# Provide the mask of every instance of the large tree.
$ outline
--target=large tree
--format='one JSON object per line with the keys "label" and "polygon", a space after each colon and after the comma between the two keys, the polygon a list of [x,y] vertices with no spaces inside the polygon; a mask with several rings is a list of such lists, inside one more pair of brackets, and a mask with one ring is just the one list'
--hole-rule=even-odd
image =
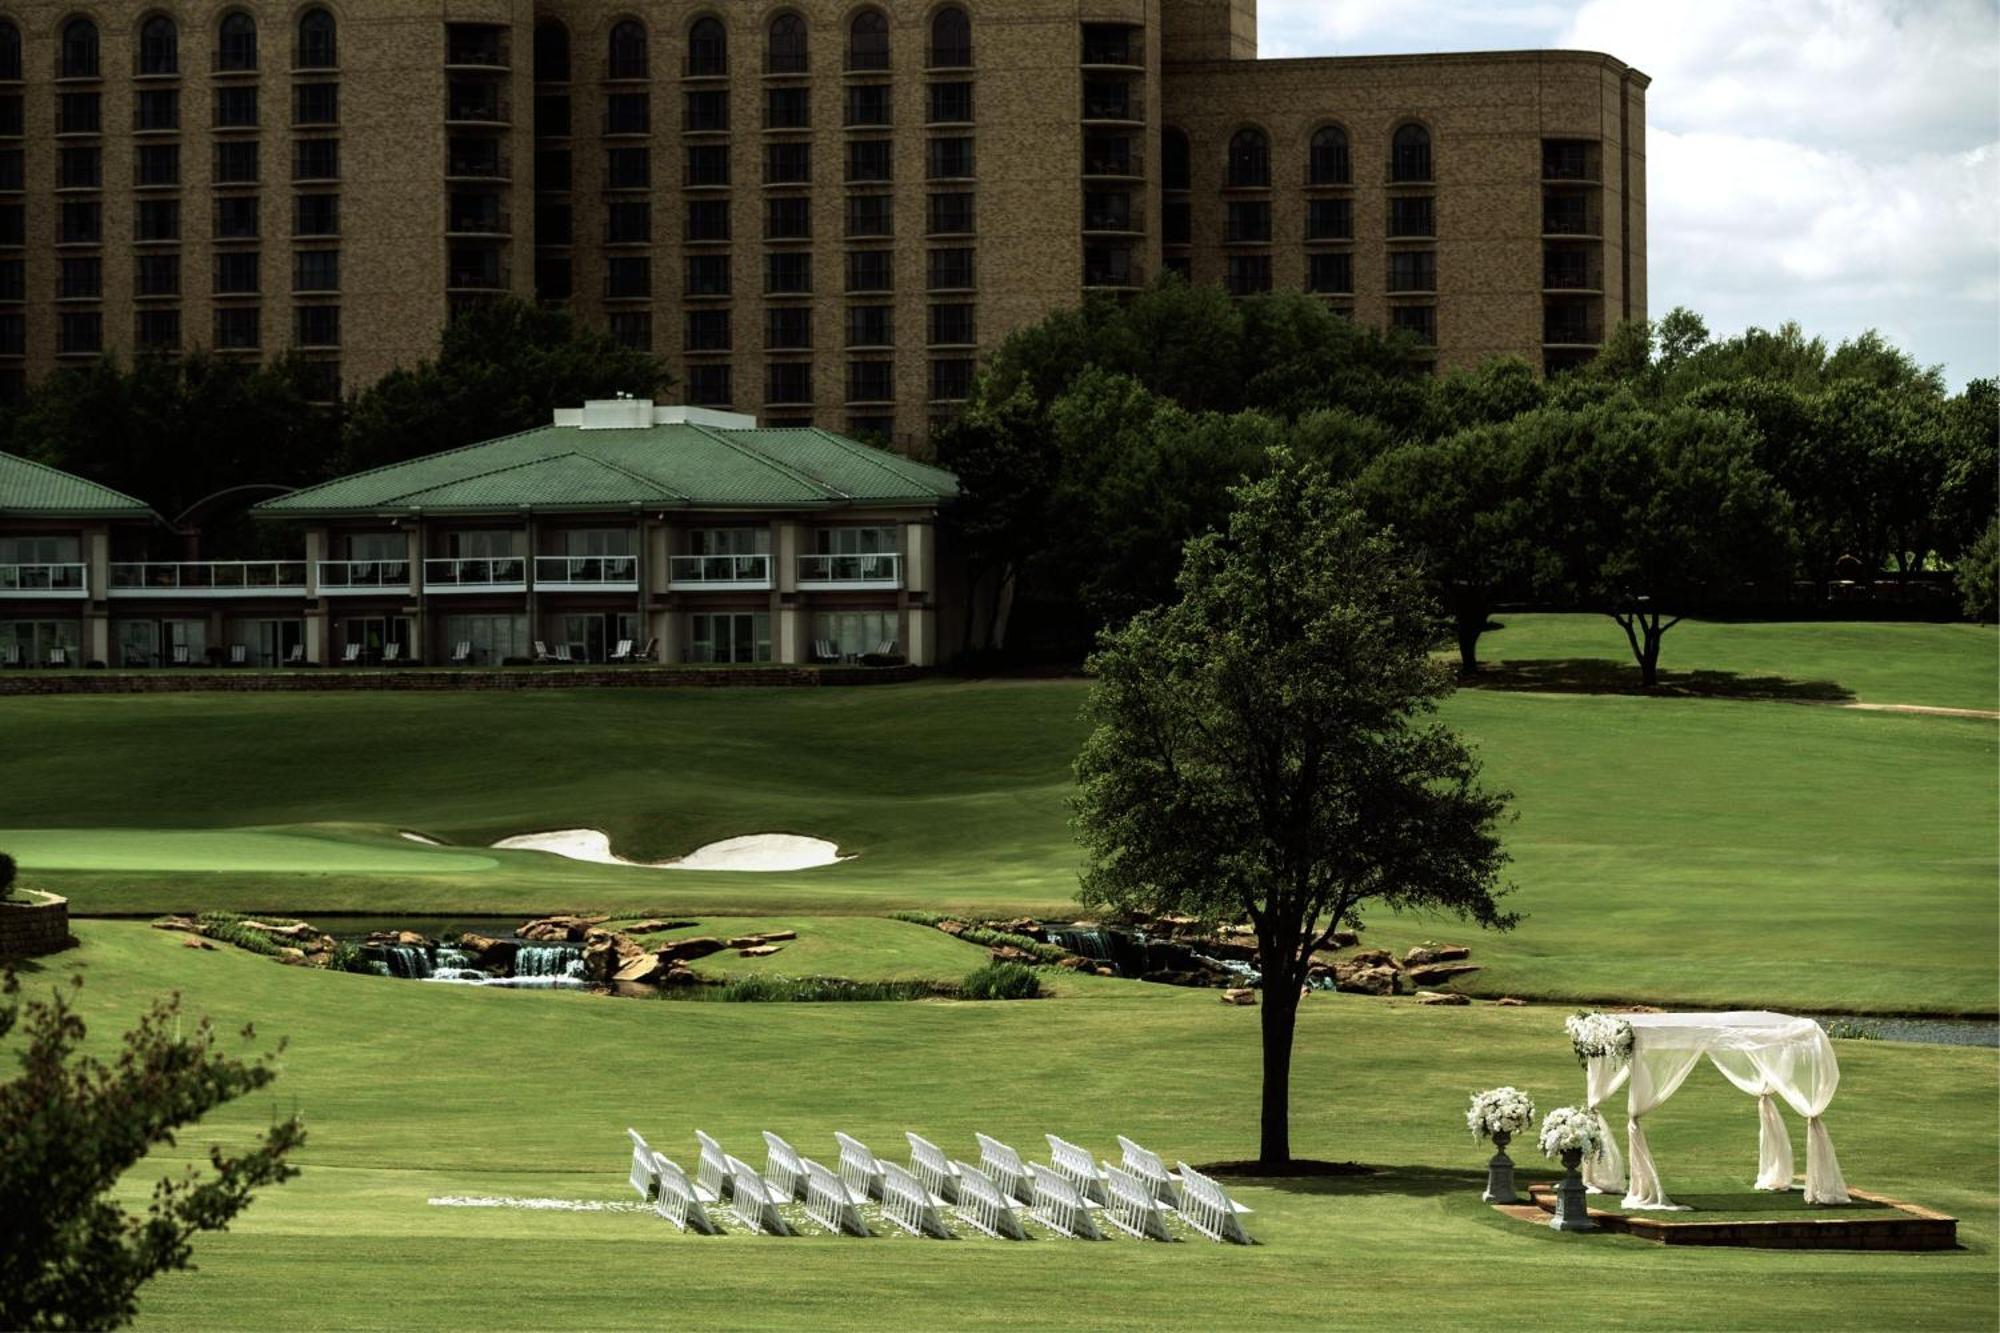
{"label": "large tree", "polygon": [[160,1272],[191,1267],[191,1239],[197,1232],[222,1230],[250,1201],[254,1191],[297,1174],[286,1158],[305,1138],[297,1117],[279,1122],[245,1150],[209,1149],[210,1175],[191,1169],[160,1178],[144,1215],[129,1213],[110,1196],[115,1184],[156,1145],[173,1146],[177,1132],[215,1108],[266,1086],[276,1077],[275,1053],[247,1061],[224,1054],[206,1019],[184,1028],[177,999],[158,1002],[129,1033],[114,1066],[80,1054],[86,1027],[65,994],[22,1004],[11,972],[0,1003],[0,1040],[25,1017],[20,1076],[0,1085],[0,1328],[113,1328],[133,1321],[140,1287]]}
{"label": "large tree", "polygon": [[1275,1172],[1290,1160],[1289,1076],[1298,1007],[1312,957],[1339,928],[1359,929],[1366,906],[1442,911],[1501,929],[1514,922],[1498,903],[1503,856],[1496,830],[1507,797],[1480,787],[1478,763],[1464,743],[1432,714],[1451,686],[1451,672],[1432,657],[1434,615],[1419,571],[1316,467],[1279,450],[1266,477],[1240,487],[1227,531],[1198,537],[1185,548],[1176,600],[1104,633],[1090,662],[1089,735],[1077,761],[1074,829],[1087,852],[1081,897],[1095,908],[1121,913],[1187,913],[1212,921],[1245,919],[1255,927],[1262,977],[1263,1081],[1259,1162]]}

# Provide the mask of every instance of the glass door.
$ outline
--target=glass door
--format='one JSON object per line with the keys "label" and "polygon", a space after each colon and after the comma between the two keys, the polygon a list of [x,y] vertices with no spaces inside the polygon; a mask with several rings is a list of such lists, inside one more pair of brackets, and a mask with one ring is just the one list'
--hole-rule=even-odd
{"label": "glass door", "polygon": [[558,618],[562,640],[567,643],[572,659],[585,662],[601,662],[605,659],[606,615],[602,613],[564,615]]}
{"label": "glass door", "polygon": [[159,663],[159,625],[157,621],[149,620],[121,620],[116,623],[116,665],[120,667],[151,667]]}

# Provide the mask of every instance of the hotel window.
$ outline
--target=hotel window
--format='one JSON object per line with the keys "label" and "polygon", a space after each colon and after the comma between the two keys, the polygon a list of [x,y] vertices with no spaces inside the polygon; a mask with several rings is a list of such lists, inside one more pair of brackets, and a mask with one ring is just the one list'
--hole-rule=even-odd
{"label": "hotel window", "polygon": [[1083,85],[1083,118],[1093,120],[1123,120],[1134,119],[1131,102],[1132,82],[1124,77],[1087,77]]}
{"label": "hotel window", "polygon": [[[569,149],[542,149],[534,154],[534,182],[536,189],[544,191],[568,191],[572,184],[573,156]],[[497,145],[493,145],[491,160],[496,170],[490,172],[483,170],[469,170],[458,173],[470,175],[499,174]],[[460,158],[462,165],[468,167],[483,167],[485,163],[473,158]]]}
{"label": "hotel window", "polygon": [[1246,128],[1237,132],[1230,140],[1227,167],[1227,185],[1238,188],[1264,188],[1270,185],[1270,158],[1268,137],[1260,129]]}
{"label": "hotel window", "polygon": [[931,374],[930,397],[932,401],[959,401],[970,397],[975,362],[969,358],[955,358],[931,361]]}
{"label": "hotel window", "polygon": [[[25,355],[25,316],[17,312],[0,314],[0,355],[16,356]],[[12,400],[18,402],[18,395]]]}
{"label": "hotel window", "polygon": [[336,27],[332,15],[324,8],[315,8],[304,14],[298,22],[295,61],[295,67],[301,69],[331,69],[337,65]]}
{"label": "hotel window", "polygon": [[336,347],[340,340],[339,307],[330,305],[298,307],[295,312],[296,327],[295,342],[299,347]]}
{"label": "hotel window", "polygon": [[846,313],[846,341],[849,348],[888,346],[893,345],[893,306],[884,304],[850,306]]}
{"label": "hotel window", "polygon": [[765,145],[764,159],[764,183],[769,184],[810,183],[810,144],[785,142]]}
{"label": "hotel window", "polygon": [[811,200],[805,197],[787,196],[767,199],[765,237],[772,240],[798,240],[809,239],[811,235]]}
{"label": "hotel window", "polygon": [[620,200],[609,203],[606,209],[606,241],[610,244],[638,244],[649,243],[651,239],[651,215],[649,202],[642,200]]}
{"label": "hotel window", "polygon": [[215,227],[214,238],[226,240],[256,238],[259,233],[259,199],[254,196],[228,196],[216,200]]}
{"label": "hotel window", "polygon": [[892,252],[883,250],[851,251],[847,256],[847,277],[846,290],[851,293],[868,292],[886,292],[892,290],[893,284]]}
{"label": "hotel window", "polygon": [[1392,138],[1391,169],[1391,180],[1397,182],[1426,182],[1432,180],[1431,138],[1428,131],[1420,125],[1406,124],[1397,130]]}
{"label": "hotel window", "polygon": [[953,69],[970,67],[972,63],[972,39],[970,22],[965,10],[957,6],[950,6],[938,12],[932,19],[928,66],[935,69]]}
{"label": "hotel window", "polygon": [[933,304],[929,309],[929,340],[932,345],[971,345],[976,341],[974,330],[974,306],[968,303]]}
{"label": "hotel window", "polygon": [[57,130],[58,134],[101,133],[101,100],[98,92],[61,93],[58,98],[58,123]]}
{"label": "hotel window", "polygon": [[338,109],[339,84],[330,82],[316,82],[297,85],[294,92],[294,125],[304,126],[337,124],[339,118]]}
{"label": "hotel window", "polygon": [[1348,138],[1343,128],[1328,126],[1316,132],[1311,141],[1309,160],[1308,183],[1316,186],[1345,185],[1351,183],[1351,166]]}
{"label": "hotel window", "polygon": [[97,27],[89,19],[79,18],[72,20],[63,27],[61,35],[59,73],[62,78],[96,78],[99,74],[99,42]]}
{"label": "hotel window", "polygon": [[619,147],[606,150],[606,188],[614,190],[636,189],[641,190],[650,188],[650,151],[642,147]]}
{"label": "hotel window", "polygon": [[216,70],[224,72],[254,71],[257,67],[256,21],[251,15],[238,11],[225,16],[218,27]]}
{"label": "hotel window", "polygon": [[730,158],[728,146],[715,144],[697,144],[688,146],[687,157],[686,184],[690,186],[726,186],[730,184]]}
{"label": "hotel window", "polygon": [[295,146],[293,180],[335,180],[339,174],[339,141],[335,139],[311,139],[299,141]]}
{"label": "hotel window", "polygon": [[221,185],[234,184],[255,184],[259,175],[258,144],[257,140],[231,140],[217,143],[214,149],[214,183]]}
{"label": "hotel window", "polygon": [[730,406],[733,401],[732,370],[728,363],[698,363],[686,367],[687,395],[689,403],[702,406]]}
{"label": "hotel window", "polygon": [[648,297],[651,293],[651,278],[650,257],[642,255],[620,255],[609,258],[606,263],[605,296],[612,299],[631,299]]}
{"label": "hotel window", "polygon": [[728,92],[722,90],[707,89],[691,91],[685,95],[683,109],[683,130],[690,132],[715,132],[728,130],[730,125]]}
{"label": "hotel window", "polygon": [[892,651],[900,650],[900,613],[893,611],[871,612],[815,612],[813,623],[814,642],[831,645],[838,660],[850,660],[876,652],[886,644]]}
{"label": "hotel window", "polygon": [[135,98],[134,122],[138,131],[171,131],[179,129],[179,93],[177,89],[140,89]]}
{"label": "hotel window", "polygon": [[58,154],[58,188],[67,189],[85,188],[94,189],[101,186],[101,151],[95,147],[63,147]]}
{"label": "hotel window", "polygon": [[1187,134],[1177,129],[1168,128],[1162,132],[1162,188],[1171,191],[1191,189],[1191,151]]}
{"label": "hotel window", "polygon": [[136,264],[136,292],[141,297],[175,296],[180,293],[181,287],[179,254],[139,254]]}
{"label": "hotel window", "polygon": [[881,139],[865,139],[848,142],[846,180],[855,183],[877,183],[890,181],[892,174],[891,143]]}
{"label": "hotel window", "polygon": [[885,402],[894,400],[893,361],[872,359],[849,362],[848,370],[847,402]]}
{"label": "hotel window", "polygon": [[886,449],[891,448],[895,432],[894,415],[852,414],[847,419],[846,433],[849,437]]}
{"label": "hotel window", "polygon": [[332,236],[338,234],[338,194],[299,194],[294,199],[294,235],[302,237],[313,236]]}
{"label": "hotel window", "polygon": [[884,194],[850,196],[846,202],[846,235],[851,238],[885,238],[893,235],[893,196]]}
{"label": "hotel window", "polygon": [[974,231],[974,195],[969,192],[931,193],[927,201],[927,232],[934,235],[965,234]]}
{"label": "hotel window", "polygon": [[138,202],[135,216],[134,237],[137,242],[176,241],[180,235],[180,205],[177,199],[143,199]]}
{"label": "hotel window", "polygon": [[783,252],[766,255],[766,293],[779,295],[810,294],[812,290],[812,255],[808,252]]}
{"label": "hotel window", "polygon": [[715,614],[699,613],[689,615],[690,629],[687,661],[694,663],[745,663],[768,662],[772,660],[770,625],[771,618],[768,612]]}
{"label": "hotel window", "polygon": [[1084,229],[1095,231],[1127,231],[1133,229],[1130,191],[1090,189],[1084,193]]}
{"label": "hotel window", "polygon": [[260,257],[258,251],[231,251],[215,255],[215,275],[214,290],[217,295],[239,295],[256,294],[260,289]]}
{"label": "hotel window", "polygon": [[811,125],[809,91],[806,87],[782,86],[766,90],[763,126],[767,129],[806,129]]}
{"label": "hotel window", "polygon": [[545,300],[558,301],[569,299],[573,293],[573,264],[568,254],[537,253],[535,260],[535,284],[538,297]]}
{"label": "hotel window", "polygon": [[22,247],[25,243],[25,210],[21,204],[0,205],[0,246],[13,247]]}
{"label": "hotel window", "polygon": [[254,85],[230,85],[216,88],[213,121],[215,128],[250,128],[258,125],[258,88]]}
{"label": "hotel window", "polygon": [[1135,30],[1131,25],[1115,23],[1085,23],[1082,33],[1082,63],[1086,65],[1131,65],[1140,63],[1134,41]]}
{"label": "hotel window", "polygon": [[731,236],[731,210],[727,200],[692,200],[687,207],[686,239],[691,242],[727,242]]}
{"label": "hotel window", "polygon": [[1267,255],[1232,255],[1227,258],[1226,275],[1226,288],[1231,295],[1242,296],[1271,291],[1271,257]]}
{"label": "hotel window", "polygon": [[806,24],[800,16],[787,13],[772,19],[768,32],[765,59],[765,72],[775,74],[802,74],[808,71],[808,34]]}
{"label": "hotel window", "polygon": [[845,124],[849,127],[878,127],[890,125],[892,120],[892,92],[891,85],[881,83],[852,84],[845,90]]}
{"label": "hotel window", "polygon": [[135,320],[135,344],[140,351],[162,352],[179,350],[181,342],[181,315],[178,309],[142,309],[137,312]]}
{"label": "hotel window", "polygon": [[538,137],[566,137],[572,132],[572,101],[568,93],[540,93],[534,98],[533,129]]}
{"label": "hotel window", "polygon": [[59,205],[59,242],[66,244],[99,244],[102,240],[102,207],[97,201],[65,201]]}
{"label": "hotel window", "polygon": [[178,39],[176,26],[171,19],[163,15],[156,15],[146,20],[140,31],[138,72],[142,75],[171,75],[178,73]]}
{"label": "hotel window", "polygon": [[648,41],[645,27],[636,21],[623,20],[612,27],[608,40],[608,75],[614,79],[644,79],[648,77],[649,64]]}
{"label": "hotel window", "polygon": [[616,342],[623,347],[636,350],[650,350],[652,343],[652,314],[647,310],[621,310],[611,312],[608,317],[609,331]]}
{"label": "hotel window", "polygon": [[966,248],[930,249],[927,260],[927,287],[932,290],[950,290],[969,289],[974,286],[974,251]]}
{"label": "hotel window", "polygon": [[1084,247],[1083,284],[1090,287],[1128,287],[1136,284],[1139,274],[1135,265],[1133,248],[1126,244],[1088,244]]}
{"label": "hotel window", "polygon": [[890,69],[890,35],[888,19],[879,11],[870,9],[857,14],[850,24],[846,63],[846,68],[851,71],[879,71]]}
{"label": "hotel window", "polygon": [[1192,205],[1185,199],[1169,199],[1162,203],[1162,225],[1163,243],[1170,245],[1184,245],[1192,243]]}
{"label": "hotel window", "polygon": [[294,256],[293,290],[297,292],[331,292],[339,290],[339,251],[330,249],[298,251]]}
{"label": "hotel window", "polygon": [[1267,201],[1232,201],[1227,206],[1225,240],[1234,243],[1262,243],[1271,240],[1271,207]]}
{"label": "hotel window", "polygon": [[688,312],[686,317],[684,343],[686,351],[726,351],[732,348],[731,312],[726,309],[699,309]]}
{"label": "hotel window", "polygon": [[[25,299],[25,263],[21,258],[0,260],[0,301],[17,302]],[[141,268],[144,260],[148,256],[141,256]]]}
{"label": "hotel window", "polygon": [[[622,92],[611,94],[606,98],[604,132],[609,135],[638,134],[650,134],[650,97],[647,93]],[[724,125],[726,128],[726,106]]]}
{"label": "hotel window", "polygon": [[1404,251],[1392,253],[1389,257],[1388,282],[1387,290],[1391,292],[1427,292],[1435,290],[1435,253],[1430,251]]}
{"label": "hotel window", "polygon": [[809,362],[776,362],[767,364],[765,400],[767,404],[794,404],[811,403],[813,396],[812,379],[813,365]]}
{"label": "hotel window", "polygon": [[1347,198],[1316,198],[1307,200],[1306,239],[1310,241],[1353,239],[1352,200]]}
{"label": "hotel window", "polygon": [[955,179],[972,177],[975,173],[973,140],[969,137],[933,138],[927,142],[927,170],[929,179]]}
{"label": "hotel window", "polygon": [[0,190],[11,193],[20,192],[25,189],[25,157],[22,149],[6,149],[0,151]]}
{"label": "hotel window", "polygon": [[935,124],[970,123],[973,119],[973,84],[961,81],[932,83],[928,87],[928,122]]}
{"label": "hotel window", "polygon": [[731,256],[727,254],[700,254],[687,256],[687,271],[686,292],[692,296],[729,296],[732,288]]}
{"label": "hotel window", "polygon": [[1412,334],[1421,342],[1427,345],[1436,345],[1436,311],[1434,306],[1424,305],[1397,305],[1390,308],[1391,328]]}
{"label": "hotel window", "polygon": [[94,354],[102,351],[102,314],[96,311],[75,312],[60,312],[58,319],[58,351],[62,354]]}
{"label": "hotel window", "polygon": [[766,351],[793,351],[810,350],[812,343],[812,312],[809,306],[782,306],[766,308],[764,347]]}
{"label": "hotel window", "polygon": [[23,108],[23,100],[19,94],[0,94],[0,137],[21,137],[24,131]]}
{"label": "hotel window", "polygon": [[63,299],[95,299],[102,295],[102,267],[100,259],[93,257],[82,258],[64,258],[59,261],[58,296]]}
{"label": "hotel window", "polygon": [[19,29],[11,22],[0,19],[0,80],[17,81],[22,78],[21,39]]}
{"label": "hotel window", "polygon": [[687,73],[692,77],[727,75],[727,35],[722,23],[713,17],[703,17],[690,28],[688,40]]}
{"label": "hotel window", "polygon": [[143,187],[177,186],[180,182],[180,149],[178,144],[145,144],[136,150],[136,183]]}
{"label": "hotel window", "polygon": [[1434,235],[1434,199],[1428,195],[1410,197],[1392,197],[1389,201],[1387,235],[1392,238],[1429,237]]}
{"label": "hotel window", "polygon": [[256,306],[220,307],[215,313],[215,346],[222,350],[253,350],[259,347],[261,336],[261,312]]}
{"label": "hotel window", "polygon": [[1353,290],[1351,254],[1344,252],[1332,253],[1316,253],[1308,256],[1307,291],[1319,294],[1351,294]]}

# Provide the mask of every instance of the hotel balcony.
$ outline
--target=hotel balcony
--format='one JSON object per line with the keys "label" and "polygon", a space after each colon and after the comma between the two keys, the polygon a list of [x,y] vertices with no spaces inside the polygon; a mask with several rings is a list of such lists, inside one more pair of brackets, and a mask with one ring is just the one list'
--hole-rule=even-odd
{"label": "hotel balcony", "polygon": [[559,592],[568,591],[638,591],[638,557],[627,556],[536,556],[535,561],[535,584],[539,591]]}
{"label": "hotel balcony", "polygon": [[81,563],[52,563],[48,564],[0,564],[0,598],[63,599],[85,599],[88,595],[87,567]]}
{"label": "hotel balcony", "polygon": [[111,564],[109,596],[113,598],[172,598],[195,594],[231,597],[277,597],[305,595],[307,567],[303,561],[217,561],[213,562],[128,562]]}
{"label": "hotel balcony", "polygon": [[826,555],[801,555],[797,559],[797,586],[802,591],[855,591],[896,590],[902,587],[902,556],[892,554]]}
{"label": "hotel balcony", "polygon": [[318,591],[325,596],[352,595],[379,595],[385,593],[408,593],[413,591],[410,562],[406,560],[342,560],[317,562]]}
{"label": "hotel balcony", "polygon": [[425,592],[442,594],[463,593],[524,592],[527,587],[527,567],[525,558],[516,556],[475,558],[430,558],[423,561],[423,586]]}
{"label": "hotel balcony", "polygon": [[772,586],[772,556],[768,554],[742,554],[738,555],[674,555],[670,562],[669,588],[673,591],[701,591],[705,590],[746,591],[769,590]]}

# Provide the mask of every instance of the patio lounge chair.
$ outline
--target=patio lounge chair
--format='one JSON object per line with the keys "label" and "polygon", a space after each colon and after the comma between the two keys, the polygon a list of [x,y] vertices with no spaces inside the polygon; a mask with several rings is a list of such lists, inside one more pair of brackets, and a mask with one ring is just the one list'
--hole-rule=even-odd
{"label": "patio lounge chair", "polygon": [[228,654],[228,665],[235,667],[247,666],[249,659],[249,650],[246,645],[236,644],[230,646]]}
{"label": "patio lounge chair", "polygon": [[641,649],[633,655],[633,661],[638,662],[653,662],[656,658],[659,642],[658,638],[649,638]]}
{"label": "patio lounge chair", "polygon": [[23,657],[18,644],[8,644],[0,647],[0,667],[18,667],[23,665]]}
{"label": "patio lounge chair", "polygon": [[607,657],[607,661],[613,663],[627,663],[632,660],[633,652],[633,641],[629,639],[622,639],[617,641],[615,648]]}
{"label": "patio lounge chair", "polygon": [[450,657],[450,664],[454,666],[470,665],[473,649],[470,641],[460,641],[455,644]]}
{"label": "patio lounge chair", "polygon": [[362,645],[358,643],[349,643],[345,648],[340,660],[342,665],[354,665],[360,662],[363,649]]}
{"label": "patio lounge chair", "polygon": [[570,645],[562,642],[555,647],[553,660],[559,664],[574,664],[577,660],[572,654]]}
{"label": "patio lounge chair", "polygon": [[193,660],[191,647],[184,644],[173,645],[171,652],[171,665],[184,667],[192,665]]}
{"label": "patio lounge chair", "polygon": [[813,661],[824,663],[837,663],[841,656],[837,647],[833,641],[821,639],[814,641],[812,651]]}
{"label": "patio lounge chair", "polygon": [[63,645],[54,645],[49,650],[47,663],[50,668],[67,668],[74,664],[71,658],[69,649]]}
{"label": "patio lounge chair", "polygon": [[401,644],[393,642],[385,645],[382,651],[381,665],[393,665],[400,664],[404,661]]}
{"label": "patio lounge chair", "polygon": [[302,665],[306,662],[304,644],[294,644],[282,661],[284,666],[295,666]]}

